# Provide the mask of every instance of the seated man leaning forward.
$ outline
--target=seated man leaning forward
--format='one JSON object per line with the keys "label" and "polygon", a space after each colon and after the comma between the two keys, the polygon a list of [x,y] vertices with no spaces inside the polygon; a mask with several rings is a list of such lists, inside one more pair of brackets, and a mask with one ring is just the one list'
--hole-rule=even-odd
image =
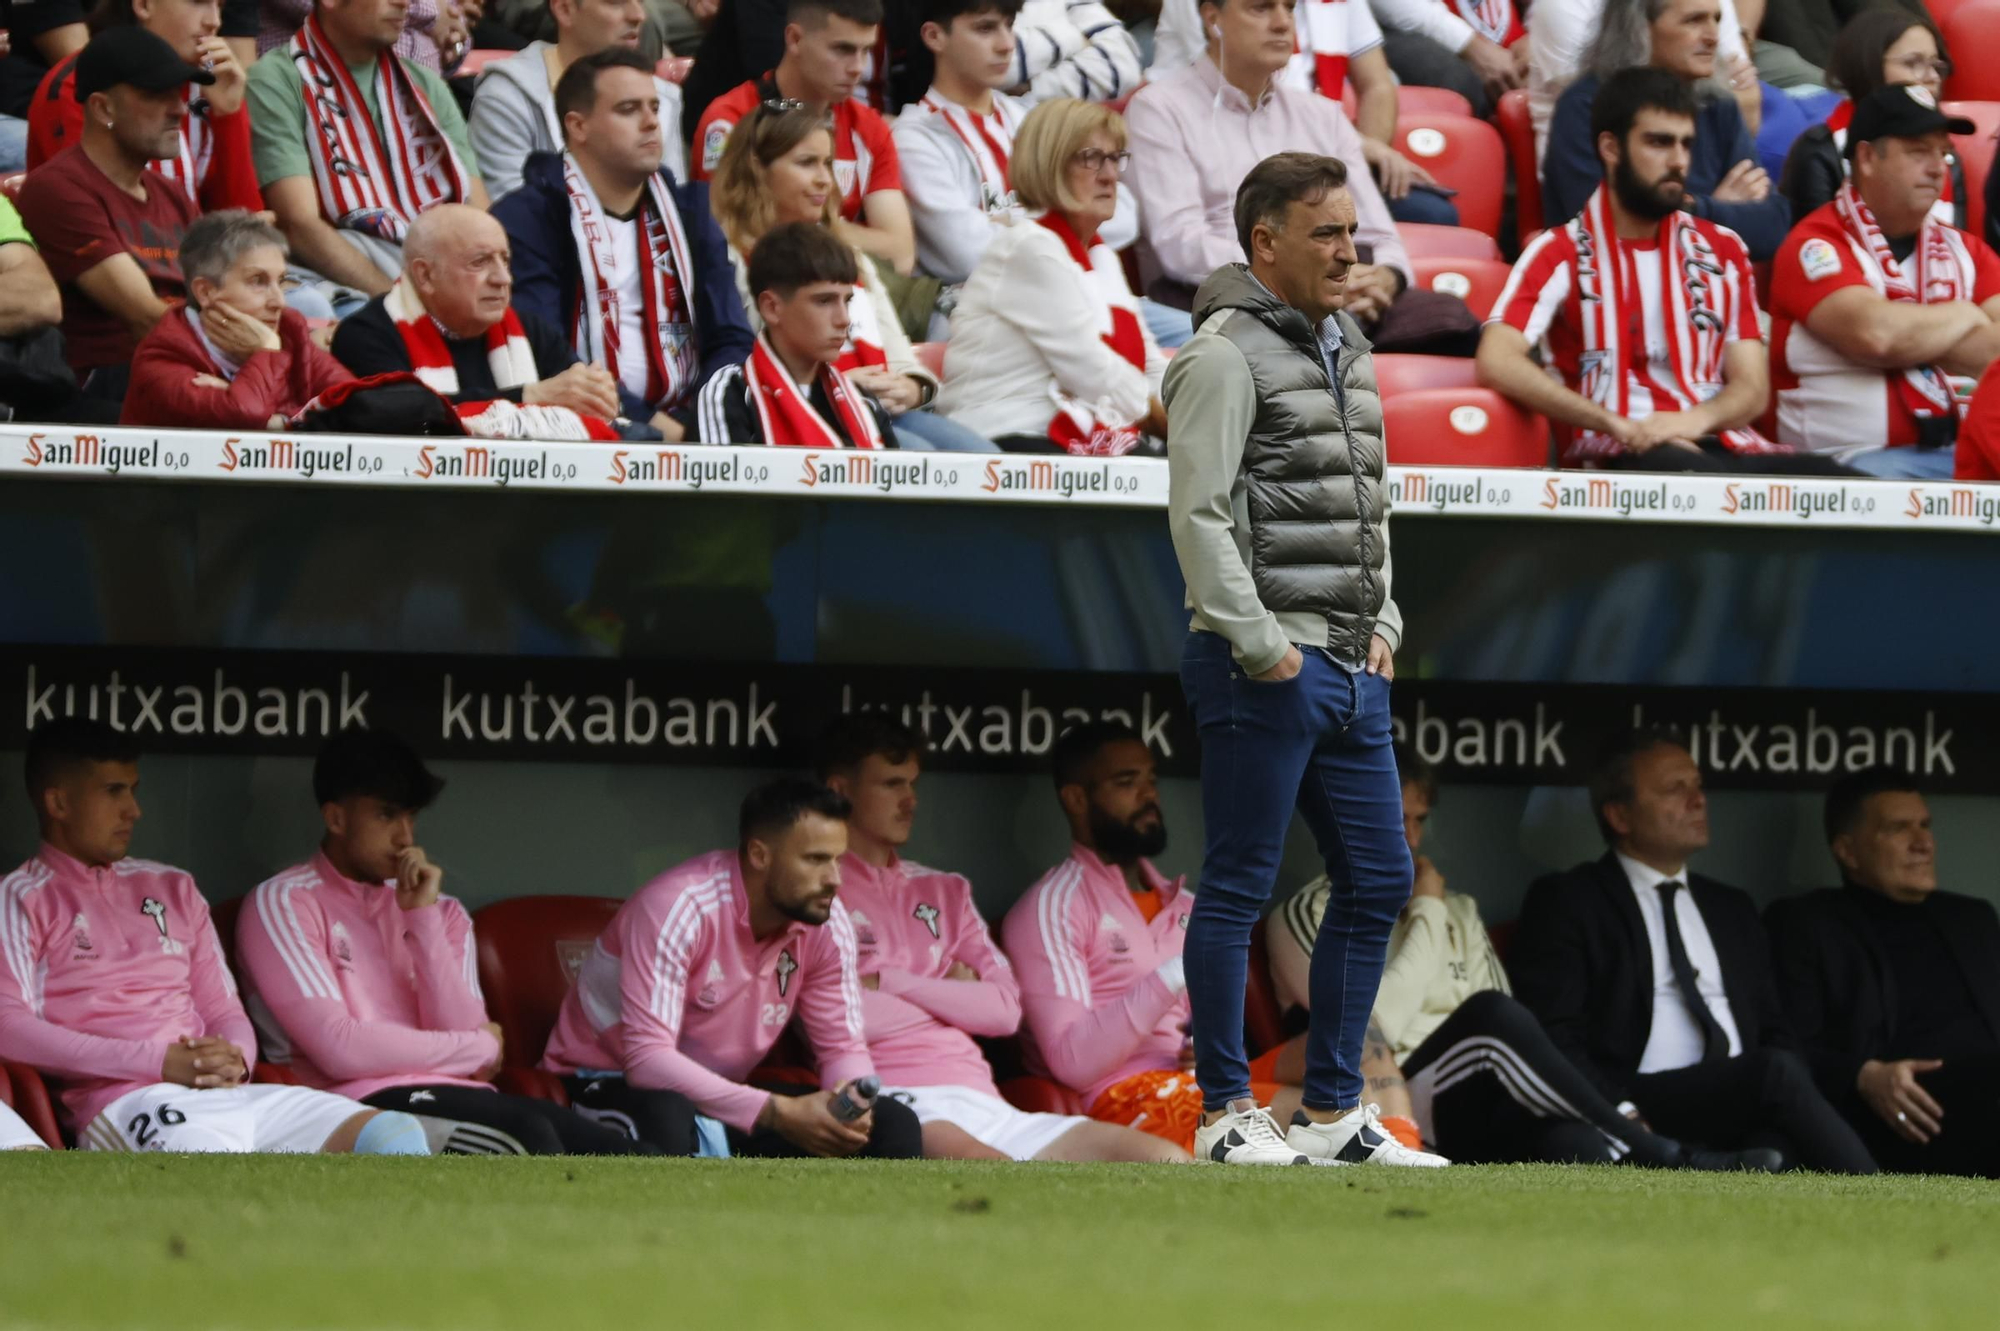
{"label": "seated man leaning forward", "polygon": [[[856,1082],[876,1076],[867,1048],[853,926],[838,898],[849,802],[814,781],[783,777],[751,791],[740,808],[738,846],[696,857],[653,880],[628,900],[597,939],[559,1013],[542,1066],[565,1077],[573,1105],[588,1116],[619,1119],[671,1155],[695,1153],[698,1112],[725,1124],[730,1153],[755,1156],[916,1157],[922,1152],[921,1128],[909,1107],[880,1095],[869,1106]],[[817,1060],[821,1091],[789,1082],[747,1083],[796,1012]],[[863,1113],[843,1120],[837,1090]]]}
{"label": "seated man leaning forward", "polygon": [[[1025,1054],[1029,1069],[1062,1084],[1079,1097],[1090,1118],[1139,1129],[1190,1151],[1203,1100],[1193,1074],[1182,951],[1190,902],[1181,879],[1167,880],[1149,860],[1165,849],[1167,832],[1158,802],[1154,758],[1136,732],[1114,721],[1078,724],[1057,740],[1052,758],[1056,790],[1073,842],[1070,856],[1036,883],[1006,915],[1001,932],[1006,950],[1018,969],[1026,1021]],[[1284,1115],[1298,1106],[1298,1090],[1259,1085],[1258,1103],[1278,1102]]]}
{"label": "seated man leaning forward", "polygon": [[841,718],[820,738],[819,777],[850,801],[849,848],[841,863],[841,895],[855,930],[870,1054],[894,1097],[910,1106],[923,1124],[924,1154],[933,1158],[1087,1161],[1186,1161],[1186,1151],[1149,1134],[1080,1116],[1020,1111],[999,1096],[990,1066],[972,1036],[1005,1037],[1015,1034],[1021,1019],[1020,986],[980,915],[965,877],[929,869],[899,856],[912,831],[925,738],[879,712],[860,712]]}
{"label": "seated man leaning forward", "polygon": [[114,1151],[283,1152],[429,1155],[422,1126],[407,1113],[378,1111],[325,1091],[296,1086],[247,1084],[257,1047],[204,900],[190,875],[177,868],[127,857],[139,809],[138,752],[129,736],[103,722],[68,716],[44,723],[29,738],[25,782],[41,829],[38,852],[0,884],[0,1059],[21,1062],[61,1081],[62,1116],[82,1148]]}
{"label": "seated man leaning forward", "polygon": [[392,289],[341,322],[332,343],[333,354],[358,376],[407,371],[453,403],[470,433],[486,437],[553,439],[617,438],[611,423],[620,413],[617,382],[602,366],[580,363],[563,332],[512,306],[511,251],[502,225],[487,213],[462,205],[440,205],[423,214],[410,227],[403,246],[404,272]]}
{"label": "seated man leaning forward", "polygon": [[305,318],[285,304],[286,241],[271,223],[239,208],[204,215],[189,228],[182,240],[180,264],[189,297],[186,305],[162,318],[138,344],[120,424],[236,430],[285,430],[289,419],[326,390],[355,377],[311,337]]}
{"label": "seated man leaning forward", "polygon": [[416,819],[445,785],[404,741],[384,731],[349,729],[326,740],[314,764],[312,787],[324,829],[317,854],[256,887],[237,921],[239,953],[251,994],[250,1005],[272,1062],[288,1063],[299,1080],[377,1107],[421,1114],[431,1126],[437,1148],[455,1154],[652,1154],[657,1149],[546,1100],[497,1092],[490,1082],[501,1066],[501,1027],[489,1020],[478,978],[477,943],[471,918],[457,899],[441,894],[444,874],[416,841]]}

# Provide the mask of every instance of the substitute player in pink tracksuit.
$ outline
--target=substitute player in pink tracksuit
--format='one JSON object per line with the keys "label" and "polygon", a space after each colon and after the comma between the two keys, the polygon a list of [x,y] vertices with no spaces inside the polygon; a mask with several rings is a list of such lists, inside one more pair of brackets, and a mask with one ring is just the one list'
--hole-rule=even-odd
{"label": "substitute player in pink tracksuit", "polygon": [[1086,1161],[1181,1161],[1188,1155],[1170,1143],[1135,1130],[1078,1116],[1024,1112],[1000,1097],[986,1059],[972,1037],[1013,1035],[1021,1022],[1020,986],[977,910],[968,880],[902,860],[897,852],[911,837],[924,738],[886,715],[856,712],[834,723],[819,741],[818,775],[853,805],[848,820],[849,851],[841,862],[841,894],[855,931],[869,1048],[879,1075],[922,1121],[925,1154],[930,1157]]}
{"label": "substitute player in pink tracksuit", "polygon": [[[740,810],[738,848],[699,856],[653,880],[626,902],[596,941],[559,1013],[542,1066],[566,1077],[572,1101],[585,1114],[630,1124],[636,1135],[680,1155],[694,1152],[696,1112],[722,1121],[733,1154],[904,1157],[921,1154],[920,1126],[908,1108],[884,1096],[852,1123],[835,1117],[834,1091],[875,1072],[866,1047],[851,922],[837,899],[849,804],[814,781],[783,777],[750,792]],[[745,1084],[796,1014],[815,1053],[822,1090]]]}
{"label": "substitute player in pink tracksuit", "polygon": [[473,922],[459,901],[441,894],[443,873],[415,842],[415,820],[444,787],[404,741],[385,732],[350,730],[326,740],[315,762],[313,788],[325,829],[317,855],[256,887],[237,920],[238,949],[267,1060],[289,1065],[305,1085],[327,1089],[377,1108],[409,1111],[433,1121],[441,1149],[458,1154],[651,1154],[658,1149],[548,1101],[499,1093],[489,1084],[501,1061],[500,1027],[489,1019],[478,980]]}
{"label": "substitute player in pink tracksuit", "polygon": [[1191,902],[1180,879],[1168,880],[1148,861],[1166,845],[1166,830],[1157,799],[1154,759],[1138,735],[1127,726],[1106,722],[1077,725],[1057,740],[1052,757],[1057,794],[1070,824],[1071,855],[1037,882],[1009,911],[1002,925],[1002,940],[1018,971],[1026,1017],[1029,1068],[1064,1084],[1078,1094],[1093,1119],[1137,1128],[1188,1150],[1200,1120],[1202,1098],[1193,1077],[1186,1034],[1189,1012],[1181,953]]}
{"label": "substitute player in pink tracksuit", "polygon": [[67,717],[45,724],[29,739],[26,783],[40,820],[42,844],[36,856],[0,882],[0,1058],[23,1062],[61,1080],[63,1113],[82,1146],[95,1149],[227,1152],[276,1151],[429,1154],[421,1126],[407,1114],[375,1111],[328,1092],[300,1087],[245,1084],[255,1057],[255,1039],[231,978],[205,903],[187,872],[126,856],[139,810],[137,752],[127,737],[99,722]]}

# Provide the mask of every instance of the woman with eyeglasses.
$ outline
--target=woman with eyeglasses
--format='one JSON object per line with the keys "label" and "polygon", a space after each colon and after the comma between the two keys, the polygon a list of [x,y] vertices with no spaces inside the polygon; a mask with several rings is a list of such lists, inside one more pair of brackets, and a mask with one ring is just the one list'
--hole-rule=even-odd
{"label": "woman with eyeglasses", "polygon": [[[1884,86],[1922,86],[1938,99],[1951,68],[1939,30],[1927,17],[1898,8],[1864,10],[1837,34],[1826,71],[1831,81],[1849,98],[1836,106],[1824,124],[1812,127],[1799,137],[1786,159],[1778,188],[1791,204],[1793,219],[1801,219],[1833,199],[1848,175],[1847,128],[1856,103]],[[1955,155],[1949,158],[1945,188],[1931,211],[1935,221],[1962,229],[1965,224],[1966,188],[1962,166]]]}
{"label": "woman with eyeglasses", "polygon": [[1009,178],[1029,219],[1000,229],[966,283],[952,317],[939,410],[1011,451],[1107,456],[1155,450],[1167,434],[1159,393],[1166,361],[1143,319],[1118,257],[1097,235],[1116,207],[1119,179],[1128,160],[1124,118],[1103,105],[1063,97],[1036,105],[1017,130]]}
{"label": "woman with eyeglasses", "polygon": [[729,244],[731,260],[752,326],[758,324],[756,301],[747,288],[747,257],[760,238],[779,225],[798,222],[824,226],[855,250],[860,279],[849,307],[851,323],[848,346],[835,364],[850,381],[877,401],[891,417],[897,446],[920,451],[994,452],[994,444],[926,409],[939,392],[937,378],[919,362],[894,305],[870,257],[852,243],[850,224],[840,217],[841,198],[836,182],[831,121],[825,112],[794,101],[767,101],[733,127],[710,183],[710,206]]}

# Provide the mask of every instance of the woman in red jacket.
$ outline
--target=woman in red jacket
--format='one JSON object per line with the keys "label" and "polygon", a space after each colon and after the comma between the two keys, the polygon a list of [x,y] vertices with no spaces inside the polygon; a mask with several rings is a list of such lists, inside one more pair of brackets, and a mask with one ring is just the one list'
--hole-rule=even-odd
{"label": "woman in red jacket", "polygon": [[285,305],[286,242],[275,227],[243,209],[231,209],[201,217],[185,232],[178,255],[190,301],[162,318],[137,348],[120,424],[165,427],[277,430],[317,395],[355,376],[312,340],[305,318]]}

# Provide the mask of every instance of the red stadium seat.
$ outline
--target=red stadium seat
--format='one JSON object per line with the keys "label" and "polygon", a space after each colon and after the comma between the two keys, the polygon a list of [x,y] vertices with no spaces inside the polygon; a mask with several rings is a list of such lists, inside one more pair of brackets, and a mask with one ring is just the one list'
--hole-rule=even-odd
{"label": "red stadium seat", "polygon": [[919,362],[942,381],[944,373],[946,342],[922,342],[914,344],[914,352]]}
{"label": "red stadium seat", "polygon": [[1512,268],[1502,261],[1489,259],[1444,258],[1432,256],[1412,260],[1416,285],[1421,288],[1461,297],[1480,320],[1487,318],[1506,284]]}
{"label": "red stadium seat", "polygon": [[560,1077],[539,1068],[513,1066],[501,1068],[494,1080],[495,1088],[503,1093],[544,1100],[567,1108],[570,1104],[569,1097]]}
{"label": "red stadium seat", "polygon": [[1946,49],[1953,54],[1953,71],[1945,83],[1944,96],[1955,100],[2000,101],[2000,62],[1987,62],[1978,54],[1988,42],[2000,36],[2000,4],[1990,0],[1978,0],[1974,3],[1953,6],[1937,5],[1932,12],[1944,35]]}
{"label": "red stadium seat", "polygon": [[1489,939],[1496,957],[1505,965],[1518,924],[1517,920],[1509,920],[1490,925],[1487,930]]}
{"label": "red stadium seat", "polygon": [[252,1071],[251,1081],[255,1084],[269,1084],[298,1086],[304,1083],[289,1066],[259,1060]]}
{"label": "red stadium seat", "polygon": [[997,1087],[1003,1098],[1015,1107],[1026,1112],[1074,1115],[1083,1114],[1088,1109],[1075,1094],[1055,1081],[1039,1076],[1025,1075],[1000,1082]]}
{"label": "red stadium seat", "polygon": [[1505,203],[1506,157],[1504,141],[1491,125],[1468,116],[1446,115],[1402,115],[1399,119],[1393,145],[1414,163],[1428,171],[1439,183],[1457,191],[1455,202],[1462,226],[1492,237],[1498,230]]}
{"label": "red stadium seat", "polygon": [[1393,394],[1432,389],[1469,389],[1478,387],[1475,362],[1471,358],[1399,353],[1379,353],[1372,357],[1377,380],[1378,391],[1385,399]]}
{"label": "red stadium seat", "polygon": [[0,1063],[0,1102],[9,1105],[52,1151],[66,1149],[52,1099],[38,1072],[22,1064]]}
{"label": "red stadium seat", "polygon": [[1268,916],[1255,923],[1250,937],[1244,1010],[1246,1050],[1253,1059],[1283,1042],[1283,1011],[1270,970],[1267,936]]}
{"label": "red stadium seat", "polygon": [[1966,230],[1976,236],[1984,237],[1985,207],[1985,192],[1996,149],[1996,132],[2000,132],[2000,101],[1963,101],[1944,103],[1944,108],[1950,115],[1967,117],[1977,126],[1973,135],[1953,136],[1953,149],[1962,167],[1966,186]]}
{"label": "red stadium seat", "polygon": [[1389,463],[1407,466],[1461,465],[1468,466],[1542,468],[1549,464],[1549,430],[1547,422],[1488,389],[1417,389],[1382,398]]}
{"label": "red stadium seat", "polygon": [[470,76],[476,77],[489,65],[517,54],[515,51],[503,48],[478,48],[468,51],[454,73],[454,77]]}
{"label": "red stadium seat", "polygon": [[1406,84],[1397,87],[1399,126],[1402,117],[1411,116],[1449,115],[1473,117],[1473,105],[1461,94],[1450,89]]}
{"label": "red stadium seat", "polygon": [[241,989],[244,976],[237,962],[236,947],[236,928],[239,915],[247,897],[237,897],[211,906],[211,922],[216,930],[225,960],[236,977]]}
{"label": "red stadium seat", "polygon": [[679,84],[684,83],[692,69],[694,62],[693,57],[668,56],[661,59],[656,68],[657,76],[670,83]]}
{"label": "red stadium seat", "polygon": [[1525,247],[1527,235],[1544,229],[1541,187],[1535,152],[1534,134],[1527,93],[1517,88],[1503,94],[1498,104],[1496,120],[1505,142],[1515,184],[1517,233]]}
{"label": "red stadium seat", "polygon": [[1397,224],[1396,229],[1412,259],[1430,257],[1502,260],[1502,255],[1498,243],[1491,235],[1467,228],[1415,223]]}
{"label": "red stadium seat", "polygon": [[591,946],[622,904],[617,898],[547,895],[518,897],[489,904],[474,914],[479,975],[490,1013],[503,1030],[505,1064],[529,1068],[539,1063],[561,1004]]}

